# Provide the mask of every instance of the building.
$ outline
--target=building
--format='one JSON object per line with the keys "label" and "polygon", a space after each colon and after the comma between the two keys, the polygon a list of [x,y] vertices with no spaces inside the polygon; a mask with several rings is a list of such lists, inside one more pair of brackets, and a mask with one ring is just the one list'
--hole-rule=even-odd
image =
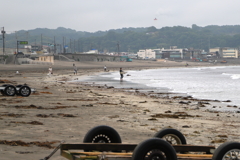
{"label": "building", "polygon": [[216,48],[212,48],[209,50],[209,54],[211,54],[213,56],[225,58],[238,58],[238,53],[239,55],[238,49],[234,48],[227,47],[221,48],[222,47],[218,47]]}
{"label": "building", "polygon": [[164,58],[173,59],[182,59],[186,58],[184,56],[185,53],[183,52],[186,50],[182,49],[179,49],[175,46],[171,47],[169,48],[171,49],[163,49],[165,48],[159,49],[153,49],[139,50],[139,52],[137,52],[138,58],[145,59],[166,59]]}
{"label": "building", "polygon": [[223,56],[222,53],[222,48],[218,47],[214,48],[209,49],[209,54],[213,56],[213,57],[217,57],[218,58]]}
{"label": "building", "polygon": [[35,61],[42,62],[47,62],[53,64],[54,64],[54,56],[44,55],[39,56],[35,57]]}
{"label": "building", "polygon": [[235,48],[222,48],[222,58],[238,58],[238,50]]}
{"label": "building", "polygon": [[163,55],[162,57],[162,50],[160,49],[154,49],[156,55],[156,59],[162,59]]}
{"label": "building", "polygon": [[175,59],[183,59],[183,49],[175,49],[177,48],[171,49],[172,48],[168,49],[162,49],[162,58]]}
{"label": "building", "polygon": [[152,49],[147,49],[145,50],[139,50],[139,52],[137,52],[138,58],[143,59],[156,59],[156,52]]}
{"label": "building", "polygon": [[204,55],[207,54],[204,50],[199,49],[189,48],[190,49],[185,49],[184,51],[184,55],[185,59],[202,58],[203,58]]}
{"label": "building", "polygon": [[42,50],[42,46],[40,45],[31,45],[31,51],[37,51],[35,52],[40,51]]}

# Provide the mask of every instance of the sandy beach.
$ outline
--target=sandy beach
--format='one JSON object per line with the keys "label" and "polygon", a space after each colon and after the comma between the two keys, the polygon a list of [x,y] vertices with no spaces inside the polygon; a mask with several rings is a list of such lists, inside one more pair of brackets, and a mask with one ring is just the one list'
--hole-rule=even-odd
{"label": "sandy beach", "polygon": [[[72,62],[68,62],[54,61],[52,77],[47,75],[49,66],[45,65],[0,65],[0,86],[4,84],[11,84],[16,85],[25,83],[37,90],[28,97],[14,96],[13,97],[0,95],[0,150],[1,160],[13,160],[11,159],[25,160],[42,159],[50,154],[54,148],[63,140],[67,143],[82,143],[84,137],[88,130],[99,125],[107,125],[113,127],[120,135],[123,143],[132,143],[136,144],[153,136],[158,131],[164,128],[175,128],[182,132],[187,140],[187,144],[200,145],[211,145],[218,146],[227,141],[236,141],[240,142],[240,134],[239,121],[240,113],[224,112],[217,112],[206,109],[206,105],[214,108],[222,105],[219,102],[194,99],[190,97],[174,96],[170,96],[166,93],[155,93],[161,96],[154,96],[153,92],[142,93],[137,90],[129,92],[106,85],[102,86],[91,84],[86,84],[81,82],[75,83],[68,81],[103,72],[104,64],[111,71],[118,71],[121,66],[126,70],[135,70],[155,68],[178,67],[183,67],[187,62],[175,62],[171,61],[163,62],[150,61],[124,62],[74,62],[78,68],[78,75],[73,75]],[[188,62],[189,67],[213,66],[215,64],[205,63]],[[55,160],[64,160],[58,150],[50,159]],[[19,74],[15,73],[19,70]]]}

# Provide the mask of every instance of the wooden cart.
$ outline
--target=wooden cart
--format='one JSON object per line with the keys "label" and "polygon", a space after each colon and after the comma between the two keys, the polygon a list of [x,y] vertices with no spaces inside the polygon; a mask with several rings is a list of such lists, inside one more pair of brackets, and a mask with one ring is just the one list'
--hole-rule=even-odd
{"label": "wooden cart", "polygon": [[[184,144],[183,135],[178,131],[174,129],[165,129],[158,132],[155,135],[161,136],[148,139],[138,144],[122,144],[120,137],[116,131],[112,128],[108,126],[97,126],[89,131],[85,136],[82,144],[62,144],[60,148],[62,149],[60,155],[70,160],[240,160],[240,143],[236,142],[227,142],[218,147],[216,150],[214,146],[200,146]],[[179,144],[172,144],[177,143]]]}
{"label": "wooden cart", "polygon": [[[99,143],[85,143],[81,144],[63,144],[61,147],[61,155],[66,158],[70,160],[125,160],[132,160],[133,156],[137,156],[139,155],[134,155],[136,151],[134,149],[139,145],[133,144],[127,144],[107,143],[103,144]],[[175,153],[177,157],[177,159],[186,160],[192,160],[196,159],[207,160],[211,160],[212,158],[212,154],[207,154],[214,150],[216,148],[213,146],[203,146],[183,145],[173,145],[173,147],[178,154]],[[156,159],[163,160],[167,159],[165,151],[161,152],[160,150],[154,149],[155,150],[148,151],[149,156],[151,156],[151,154],[155,154],[155,157],[150,157],[146,158],[146,155],[144,159],[154,160]],[[150,139],[146,140],[149,141],[154,140],[154,141],[158,140],[162,141],[161,139],[153,138],[154,139]],[[84,150],[92,150],[92,152],[84,152]],[[120,151],[118,152],[114,152],[113,150]],[[169,151],[173,152],[172,151],[171,148]],[[175,159],[170,159],[173,160]]]}

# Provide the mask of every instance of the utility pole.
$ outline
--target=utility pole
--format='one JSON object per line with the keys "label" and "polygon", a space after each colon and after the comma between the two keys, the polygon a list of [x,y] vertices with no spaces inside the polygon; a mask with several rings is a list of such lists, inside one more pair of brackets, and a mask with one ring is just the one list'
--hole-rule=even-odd
{"label": "utility pole", "polygon": [[118,41],[117,46],[118,56],[120,56],[119,49],[119,43]]}
{"label": "utility pole", "polygon": [[42,46],[42,33],[41,36],[41,51],[43,47]]}
{"label": "utility pole", "polygon": [[71,38],[70,40],[70,51],[72,54],[72,49],[71,42]]}
{"label": "utility pole", "polygon": [[209,37],[209,45],[208,43],[209,53],[210,51],[210,35]]}
{"label": "utility pole", "polygon": [[74,49],[73,50],[75,54],[75,38],[74,40]]}
{"label": "utility pole", "polygon": [[78,44],[77,47],[78,45],[77,49],[78,47],[78,52],[80,52],[80,40],[78,38]]}
{"label": "utility pole", "polygon": [[64,36],[63,38],[63,44],[62,45],[63,49],[63,53],[65,53],[64,42]]}
{"label": "utility pole", "polygon": [[27,42],[28,40],[28,32],[27,30],[26,34]]}
{"label": "utility pole", "polygon": [[6,32],[4,30],[4,26],[2,32],[1,30],[2,35],[3,45],[3,55],[5,55],[5,34]]}
{"label": "utility pole", "polygon": [[55,35],[54,37],[54,54],[56,54],[56,46],[55,39]]}

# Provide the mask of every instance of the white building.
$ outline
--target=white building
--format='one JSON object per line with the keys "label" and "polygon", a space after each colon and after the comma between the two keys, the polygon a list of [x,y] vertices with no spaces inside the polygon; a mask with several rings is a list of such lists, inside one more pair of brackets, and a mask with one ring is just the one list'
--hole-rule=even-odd
{"label": "white building", "polygon": [[155,59],[170,58],[174,59],[175,58],[179,59],[183,59],[184,55],[183,57],[183,49],[178,49],[175,45],[173,49],[172,47],[169,49],[163,49],[165,48],[159,49],[153,49],[139,50],[139,52],[137,52],[138,57],[142,59]]}
{"label": "white building", "polygon": [[156,57],[156,52],[154,50],[150,49],[145,49],[147,50],[139,50],[139,52],[137,52],[138,58],[145,59],[155,59]]}
{"label": "white building", "polygon": [[238,50],[235,48],[223,48],[222,51],[222,57],[225,58],[238,58]]}
{"label": "white building", "polygon": [[221,56],[223,58],[238,58],[238,49],[236,48],[231,48],[227,47],[221,48],[222,47],[218,47],[216,48],[212,48],[209,50],[210,54],[219,54],[219,56]]}

